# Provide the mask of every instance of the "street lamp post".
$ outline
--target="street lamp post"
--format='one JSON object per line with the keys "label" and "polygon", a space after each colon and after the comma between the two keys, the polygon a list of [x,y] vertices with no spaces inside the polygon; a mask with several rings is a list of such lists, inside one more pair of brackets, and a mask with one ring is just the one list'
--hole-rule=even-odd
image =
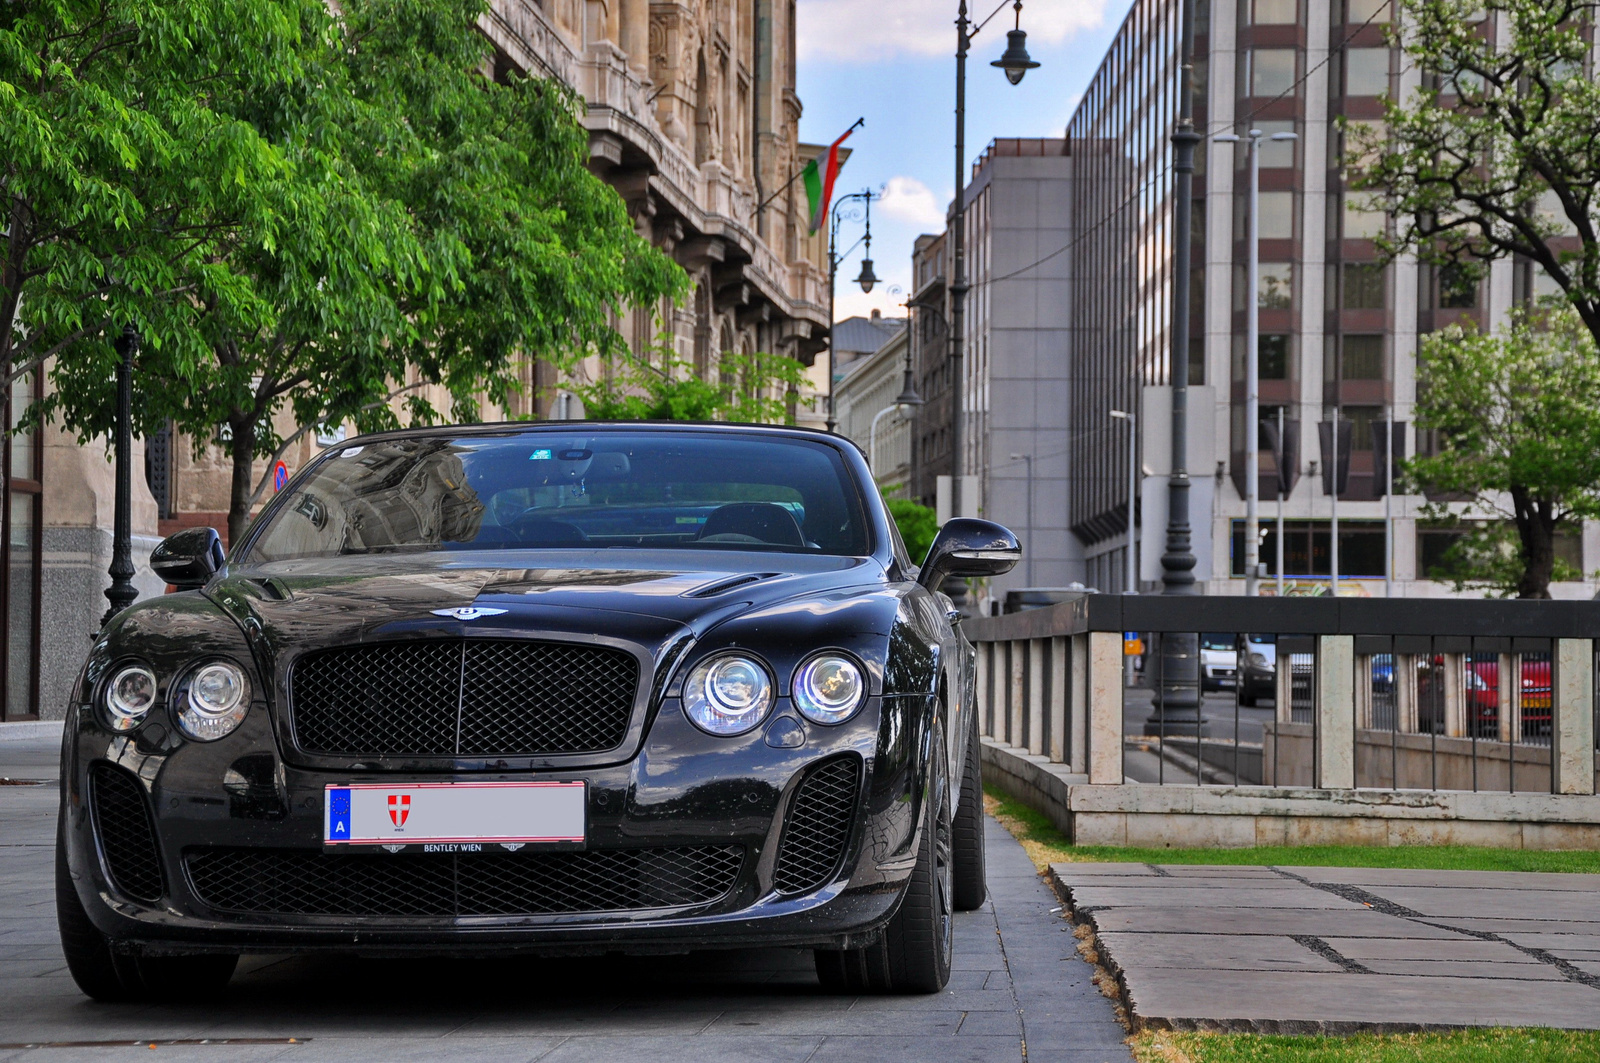
{"label": "street lamp post", "polygon": [[870,201],[882,197],[869,189],[839,197],[831,209],[828,249],[829,310],[828,386],[826,427],[829,434],[836,431],[835,374],[836,370],[835,315],[834,308],[837,265],[854,249],[854,245],[842,255],[837,252],[838,233],[842,220],[840,209],[846,202],[861,201],[865,206],[865,233],[863,239],[866,250],[860,275],[855,279],[864,293],[870,293],[877,282],[870,253]]}
{"label": "street lamp post", "polygon": [[[952,512],[963,513],[962,482],[965,465],[963,443],[964,395],[963,381],[964,305],[966,292],[964,224],[965,156],[965,96],[966,60],[971,41],[1004,5],[1004,1],[970,32],[966,0],[958,0],[955,102],[955,193],[950,222],[952,237],[952,265],[950,330],[951,416],[950,434],[952,461]],[[1016,18],[1013,30],[1007,32],[1008,42],[1002,58],[990,64],[1001,69],[1011,84],[1019,84],[1028,70],[1040,66],[1026,53],[1026,32],[1020,29],[1021,0],[1014,0]]]}
{"label": "street lamp post", "polygon": [[1110,410],[1110,417],[1127,421],[1129,432],[1129,443],[1128,452],[1129,472],[1126,557],[1125,562],[1125,593],[1137,594],[1135,519],[1138,482],[1137,453],[1137,420],[1135,414],[1119,410]]}
{"label": "street lamp post", "polygon": [[[908,336],[907,350],[903,372],[903,385],[900,393],[891,405],[881,410],[873,417],[869,430],[868,462],[876,478],[878,471],[878,465],[876,459],[876,433],[880,419],[890,413],[899,412],[902,416],[909,415],[911,410],[925,403],[916,390]],[[913,489],[912,494],[914,499],[915,493]]]}
{"label": "street lamp post", "polygon": [[1032,537],[1034,522],[1033,502],[1034,498],[1033,455],[1014,453],[1009,456],[1013,461],[1020,460],[1026,462],[1026,526],[1025,571],[1027,582],[1030,587],[1034,586],[1033,556],[1035,552]]}
{"label": "street lamp post", "polygon": [[[1245,475],[1246,483],[1246,524],[1244,537],[1246,596],[1258,596],[1261,571],[1260,554],[1259,487],[1259,241],[1260,167],[1259,150],[1264,131],[1252,128],[1247,132],[1248,146],[1249,193],[1248,205],[1246,315],[1247,328],[1246,345]],[[1272,134],[1270,140],[1276,142],[1296,140],[1298,136],[1291,131]],[[1223,134],[1214,138],[1217,142],[1238,143],[1242,138],[1233,134]]]}
{"label": "street lamp post", "polygon": [[109,570],[111,583],[104,593],[110,604],[102,619],[102,626],[109,624],[113,617],[133,604],[138,594],[131,581],[136,573],[131,554],[131,380],[133,362],[139,349],[139,334],[132,324],[126,326],[115,344],[119,357],[116,372],[117,398],[114,432],[115,464],[113,551]]}

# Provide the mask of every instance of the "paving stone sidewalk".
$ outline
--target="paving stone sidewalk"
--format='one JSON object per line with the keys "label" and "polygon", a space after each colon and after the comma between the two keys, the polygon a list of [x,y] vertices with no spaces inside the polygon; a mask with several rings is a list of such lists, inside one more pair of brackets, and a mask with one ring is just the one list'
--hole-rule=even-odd
{"label": "paving stone sidewalk", "polygon": [[[43,1063],[156,1058],[144,1045],[153,1041],[191,1063],[449,1060],[453,1063],[570,1063],[644,1058],[656,1063],[913,1063],[1132,1062],[1112,1006],[1093,986],[1057,900],[1014,839],[991,821],[988,825],[990,904],[957,918],[955,972],[945,993],[913,997],[848,997],[822,993],[806,951],[776,949],[666,957],[609,957],[507,961],[367,960],[320,957],[246,957],[222,1001],[187,1004],[176,986],[171,1004],[102,1006],[84,999],[67,975],[57,939],[52,884],[55,786],[0,786],[0,1063]],[[50,750],[0,742],[0,777],[52,778],[56,771]]]}
{"label": "paving stone sidewalk", "polygon": [[1503,1025],[1600,1029],[1600,875],[1299,867],[1053,864],[1051,873],[1075,917],[1094,927],[1099,955],[1123,983],[1136,1027],[1297,1033],[1410,1030]]}

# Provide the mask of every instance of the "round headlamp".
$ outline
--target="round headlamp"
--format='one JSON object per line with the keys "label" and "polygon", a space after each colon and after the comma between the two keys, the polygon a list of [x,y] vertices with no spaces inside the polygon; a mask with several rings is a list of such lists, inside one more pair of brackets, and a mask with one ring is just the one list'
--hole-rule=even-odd
{"label": "round headlamp", "polygon": [[815,723],[829,725],[842,723],[851,717],[865,701],[866,683],[860,667],[851,659],[840,654],[822,654],[805,661],[796,672],[793,683],[793,699],[801,714]]}
{"label": "round headlamp", "polygon": [[682,702],[686,716],[699,728],[714,735],[731,736],[745,733],[760,724],[770,711],[775,701],[774,687],[766,667],[753,657],[740,654],[726,654],[702,661],[689,673],[683,689]]}
{"label": "round headlamp", "polygon": [[186,736],[201,741],[217,740],[232,732],[242,721],[248,709],[250,692],[247,677],[241,668],[231,662],[214,661],[205,664],[194,671],[185,682],[177,708],[177,723]]}
{"label": "round headlamp", "polygon": [[157,696],[157,682],[153,671],[144,664],[129,664],[115,672],[105,688],[103,699],[108,722],[112,729],[119,731],[130,731],[141,723],[155,703]]}

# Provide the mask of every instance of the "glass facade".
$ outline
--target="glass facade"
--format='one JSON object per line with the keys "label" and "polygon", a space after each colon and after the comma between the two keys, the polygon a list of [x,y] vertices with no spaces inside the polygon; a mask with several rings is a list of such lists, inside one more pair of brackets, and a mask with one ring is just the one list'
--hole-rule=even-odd
{"label": "glass facade", "polygon": [[[1073,158],[1074,314],[1071,436],[1083,454],[1070,489],[1069,510],[1073,533],[1090,545],[1126,533],[1128,460],[1125,425],[1109,418],[1109,410],[1139,411],[1143,385],[1168,384],[1173,263],[1171,137],[1178,116],[1179,0],[1136,0],[1069,123],[1067,149]],[[1203,270],[1196,268],[1192,307],[1198,322],[1204,305]],[[1194,239],[1194,263],[1204,262],[1204,225]],[[1206,73],[1202,61],[1196,71],[1197,96],[1203,98]],[[1257,1],[1280,17],[1286,0]],[[1197,34],[1196,55],[1205,55],[1205,21]],[[1196,197],[1203,197],[1203,174],[1196,173]],[[1195,122],[1204,123],[1204,106],[1198,106]]]}

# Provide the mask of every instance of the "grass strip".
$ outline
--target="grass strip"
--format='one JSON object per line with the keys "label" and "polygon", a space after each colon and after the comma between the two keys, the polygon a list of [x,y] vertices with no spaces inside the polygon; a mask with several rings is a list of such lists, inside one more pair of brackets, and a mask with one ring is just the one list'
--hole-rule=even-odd
{"label": "grass strip", "polygon": [[1600,852],[1515,850],[1459,846],[1406,846],[1402,847],[1334,846],[1220,848],[1144,848],[1073,845],[1043,813],[986,786],[986,809],[1016,837],[1041,871],[1050,863],[1089,862],[1120,862],[1180,864],[1312,866],[1589,873],[1600,873]]}
{"label": "grass strip", "polygon": [[1600,1057],[1600,1033],[1541,1029],[1498,1028],[1440,1033],[1335,1037],[1155,1032],[1141,1033],[1129,1040],[1138,1063],[1591,1063]]}

